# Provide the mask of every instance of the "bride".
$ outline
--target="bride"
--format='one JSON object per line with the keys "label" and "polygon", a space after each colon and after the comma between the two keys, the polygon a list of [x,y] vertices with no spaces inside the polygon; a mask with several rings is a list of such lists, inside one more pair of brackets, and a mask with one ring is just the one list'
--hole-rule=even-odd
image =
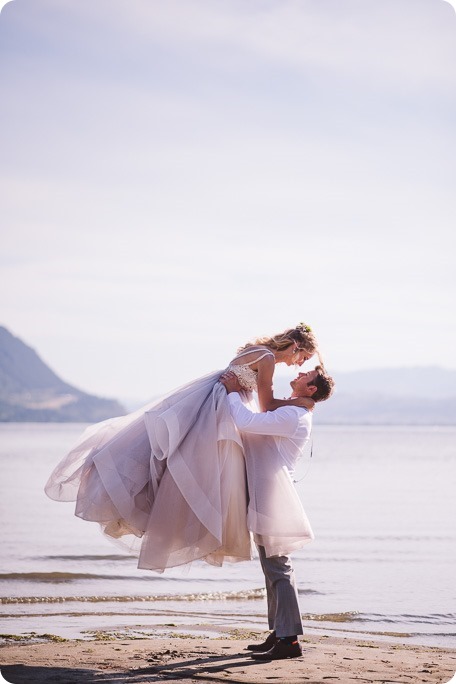
{"label": "bride", "polygon": [[[46,494],[56,501],[76,501],[75,515],[85,520],[99,522],[106,536],[121,543],[139,556],[138,567],[159,571],[200,559],[216,565],[250,559],[252,555],[252,536],[259,513],[254,510],[254,502],[248,500],[248,486],[241,438],[232,421],[225,388],[219,381],[224,368],[195,380],[131,414],[111,419],[87,428],[76,445],[53,471],[45,487]],[[301,365],[318,351],[316,339],[310,327],[302,323],[275,336],[258,338],[240,348],[228,368],[236,374],[243,388],[242,399],[251,410],[257,411],[252,392],[257,392],[260,411],[273,410],[281,405],[296,404],[312,409],[313,403],[310,399],[278,400],[273,395],[273,373],[277,363]],[[280,501],[281,513],[287,520],[287,535],[277,548],[274,517],[261,514],[262,536],[269,555],[287,553],[301,546],[312,537],[311,529],[291,481],[281,471],[276,474],[276,501]],[[269,529],[271,542],[269,549],[267,541]]]}

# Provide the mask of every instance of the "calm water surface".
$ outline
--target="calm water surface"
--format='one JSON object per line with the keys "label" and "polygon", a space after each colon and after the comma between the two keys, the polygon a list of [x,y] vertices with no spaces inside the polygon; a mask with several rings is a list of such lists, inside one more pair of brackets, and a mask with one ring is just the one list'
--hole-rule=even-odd
{"label": "calm water surface", "polygon": [[[364,638],[393,635],[402,642],[454,646],[456,642],[455,539],[456,427],[355,427],[317,426],[314,431],[313,458],[305,455],[297,471],[297,485],[317,539],[294,556],[305,630],[324,634],[355,634]],[[97,525],[74,518],[73,505],[54,502],[45,497],[42,489],[54,465],[66,454],[85,426],[72,424],[0,424],[0,455],[2,478],[0,595],[2,599],[1,634],[52,633],[66,637],[83,636],[94,630],[170,631],[170,625],[180,632],[201,623],[209,633],[221,626],[267,629],[262,574],[257,560],[215,568],[199,561],[190,568],[170,570],[161,575],[136,568],[136,560],[102,536]]]}

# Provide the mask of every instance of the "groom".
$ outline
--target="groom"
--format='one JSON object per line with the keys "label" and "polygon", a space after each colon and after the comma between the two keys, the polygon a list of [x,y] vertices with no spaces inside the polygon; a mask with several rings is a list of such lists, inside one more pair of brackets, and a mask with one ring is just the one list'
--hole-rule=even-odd
{"label": "groom", "polygon": [[[252,657],[258,660],[272,660],[298,657],[302,655],[302,649],[297,638],[303,631],[293,567],[289,555],[279,555],[267,557],[264,546],[257,543],[261,563],[265,578],[267,595],[269,628],[273,630],[263,644],[253,644],[247,647],[253,652]],[[269,435],[268,440],[273,439],[279,465],[285,466],[291,475],[300,452],[311,435],[312,412],[302,407],[289,405],[280,407],[275,410],[262,413],[253,413],[243,404],[239,392],[243,390],[233,372],[228,372],[222,375],[221,380],[227,391],[231,414],[236,425],[241,434]],[[290,383],[292,390],[291,398],[310,397],[316,402],[322,401],[330,397],[333,391],[334,381],[320,365],[313,370],[300,374]],[[252,498],[251,487],[256,486],[249,481],[250,497]]]}

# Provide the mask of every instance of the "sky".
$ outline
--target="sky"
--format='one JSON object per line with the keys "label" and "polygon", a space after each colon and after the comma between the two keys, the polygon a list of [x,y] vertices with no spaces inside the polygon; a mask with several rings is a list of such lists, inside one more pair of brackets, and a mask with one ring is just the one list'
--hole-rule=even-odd
{"label": "sky", "polygon": [[104,396],[148,399],[227,364],[239,346],[256,336],[274,334],[303,321],[313,326],[329,371],[436,365],[456,369],[455,281],[456,203],[456,11],[444,0],[14,0],[4,4],[0,17],[0,146],[1,256],[0,323],[32,347],[61,377],[82,389]]}

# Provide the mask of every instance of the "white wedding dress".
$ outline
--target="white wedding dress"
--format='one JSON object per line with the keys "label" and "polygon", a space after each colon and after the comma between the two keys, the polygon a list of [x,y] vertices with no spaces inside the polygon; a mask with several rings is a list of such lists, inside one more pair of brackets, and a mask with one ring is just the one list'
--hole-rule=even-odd
{"label": "white wedding dress", "polygon": [[[75,514],[85,520],[98,522],[107,536],[120,542],[139,556],[138,567],[159,571],[200,559],[216,565],[251,559],[253,554],[252,539],[265,546],[267,556],[289,553],[313,538],[310,526],[287,470],[281,462],[272,437],[255,435],[240,436],[232,420],[225,388],[219,381],[222,371],[216,371],[184,386],[131,414],[111,419],[87,428],[80,440],[54,470],[45,487],[46,494],[56,501],[76,501]],[[229,364],[245,389],[241,397],[251,410],[257,410],[251,391],[256,389],[256,374],[250,367],[260,356],[247,364],[238,363],[241,353]],[[269,352],[261,349],[262,356]]]}

